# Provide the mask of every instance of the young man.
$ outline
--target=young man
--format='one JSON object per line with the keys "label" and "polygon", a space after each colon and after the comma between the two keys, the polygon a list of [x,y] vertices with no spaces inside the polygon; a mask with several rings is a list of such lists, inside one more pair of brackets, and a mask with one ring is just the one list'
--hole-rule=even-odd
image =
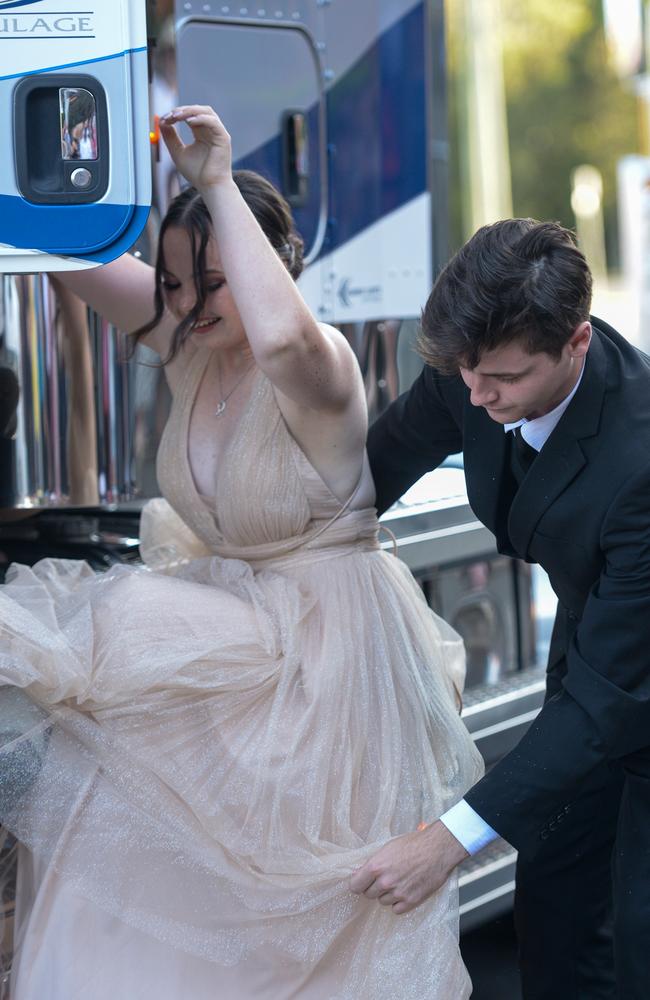
{"label": "young man", "polygon": [[469,501],[476,515],[494,532],[500,552],[538,563],[546,570],[559,602],[548,663],[547,701],[523,740],[468,793],[465,800],[425,830],[392,840],[352,878],[352,888],[403,914],[431,895],[464,857],[481,849],[497,832],[519,850],[516,914],[525,1000],[646,1000],[650,994],[650,360],[606,324],[589,316],[592,276],[570,233],[556,224],[511,219],[481,229],[450,262],[437,281],[423,314],[422,349],[427,365],[412,389],[395,402],[371,430],[369,449],[380,511],[385,510],[408,486],[450,454],[463,450]]}

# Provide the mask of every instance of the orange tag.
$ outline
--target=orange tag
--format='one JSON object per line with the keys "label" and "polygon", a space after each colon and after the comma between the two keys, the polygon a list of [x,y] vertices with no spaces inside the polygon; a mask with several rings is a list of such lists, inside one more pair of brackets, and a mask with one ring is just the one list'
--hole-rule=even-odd
{"label": "orange tag", "polygon": [[152,146],[157,147],[159,146],[161,136],[159,123],[161,118],[156,114],[154,117],[154,124],[153,128],[150,132],[150,141]]}

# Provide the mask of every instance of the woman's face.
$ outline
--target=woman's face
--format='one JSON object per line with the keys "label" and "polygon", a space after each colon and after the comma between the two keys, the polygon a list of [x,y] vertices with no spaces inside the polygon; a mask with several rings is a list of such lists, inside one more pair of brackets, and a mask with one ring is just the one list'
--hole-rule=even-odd
{"label": "woman's face", "polygon": [[[211,238],[206,248],[206,297],[201,316],[197,318],[190,334],[192,341],[198,346],[219,349],[242,348],[248,343],[238,310],[226,282],[216,241]],[[163,253],[166,266],[162,273],[165,306],[179,323],[192,311],[196,303],[196,290],[194,278],[194,262],[190,235],[183,227],[169,227],[163,238]]]}

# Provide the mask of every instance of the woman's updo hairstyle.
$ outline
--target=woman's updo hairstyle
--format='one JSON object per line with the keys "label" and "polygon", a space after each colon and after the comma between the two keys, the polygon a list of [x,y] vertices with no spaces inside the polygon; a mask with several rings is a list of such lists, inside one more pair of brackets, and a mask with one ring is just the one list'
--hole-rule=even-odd
{"label": "woman's updo hairstyle", "polygon": [[[163,276],[168,267],[164,255],[164,237],[167,230],[173,227],[186,229],[191,242],[196,292],[196,302],[194,308],[179,324],[174,332],[169,352],[163,363],[171,361],[188,338],[196,320],[201,317],[207,296],[206,263],[206,252],[209,241],[214,235],[210,214],[199,192],[194,187],[187,187],[173,200],[161,224],[155,270],[154,315],[151,321],[131,334],[134,344],[157,326],[164,314]],[[249,170],[233,171],[233,179],[242,196],[270,243],[295,281],[303,270],[304,243],[296,229],[289,205],[277,189],[261,175]]]}
{"label": "woman's updo hairstyle", "polygon": [[246,203],[273,247],[284,262],[295,281],[303,271],[303,263],[304,243],[295,226],[290,207],[284,198],[271,182],[255,172],[247,170],[233,171],[233,179]]}

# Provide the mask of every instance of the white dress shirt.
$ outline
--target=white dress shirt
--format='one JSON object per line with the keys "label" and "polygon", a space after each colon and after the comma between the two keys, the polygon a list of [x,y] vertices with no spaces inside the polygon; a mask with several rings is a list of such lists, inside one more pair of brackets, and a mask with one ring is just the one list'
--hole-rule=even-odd
{"label": "white dress shirt", "polygon": [[[499,836],[476,812],[467,802],[463,799],[441,816],[441,821],[472,856]],[[569,395],[550,412],[531,420],[524,418],[514,423],[504,424],[504,431],[507,433],[521,426],[521,435],[528,444],[539,452],[555,428],[579,387],[584,371],[584,362],[579,378]]]}

